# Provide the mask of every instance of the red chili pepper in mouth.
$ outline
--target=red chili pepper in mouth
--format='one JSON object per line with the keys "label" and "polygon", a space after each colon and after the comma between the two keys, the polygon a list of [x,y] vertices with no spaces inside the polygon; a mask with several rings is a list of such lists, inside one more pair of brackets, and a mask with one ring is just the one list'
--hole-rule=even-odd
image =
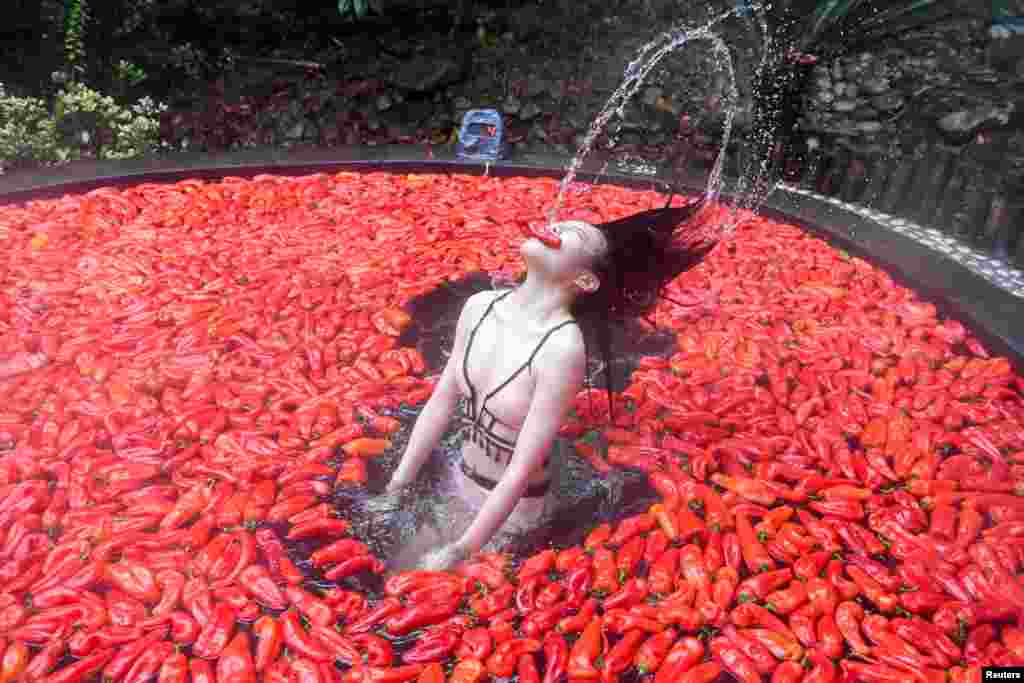
{"label": "red chili pepper in mouth", "polygon": [[561,238],[553,232],[548,224],[539,222],[533,222],[531,223],[521,223],[521,229],[522,235],[528,239],[533,237],[546,246],[557,249],[561,246]]}

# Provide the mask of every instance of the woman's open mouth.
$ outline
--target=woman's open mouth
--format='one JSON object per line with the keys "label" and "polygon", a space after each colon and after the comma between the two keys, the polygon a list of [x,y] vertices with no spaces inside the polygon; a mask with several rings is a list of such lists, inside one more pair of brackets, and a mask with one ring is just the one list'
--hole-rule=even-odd
{"label": "woman's open mouth", "polygon": [[523,230],[523,234],[528,238],[535,238],[547,246],[558,249],[561,245],[560,237],[552,231],[550,225],[542,222],[534,222],[527,225]]}

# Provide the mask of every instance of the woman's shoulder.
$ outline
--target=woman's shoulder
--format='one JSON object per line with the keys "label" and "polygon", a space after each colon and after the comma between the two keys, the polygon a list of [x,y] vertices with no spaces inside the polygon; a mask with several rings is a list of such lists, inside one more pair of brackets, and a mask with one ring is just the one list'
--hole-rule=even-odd
{"label": "woman's shoulder", "polygon": [[485,307],[499,297],[511,291],[511,289],[489,289],[475,293],[469,297],[464,305],[464,309],[470,310],[481,307]]}

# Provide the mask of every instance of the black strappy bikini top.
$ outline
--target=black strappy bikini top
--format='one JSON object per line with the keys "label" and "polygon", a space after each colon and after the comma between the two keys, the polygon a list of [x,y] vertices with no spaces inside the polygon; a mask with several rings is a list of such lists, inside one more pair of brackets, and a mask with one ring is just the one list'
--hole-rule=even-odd
{"label": "black strappy bikini top", "polygon": [[[464,378],[470,391],[468,406],[468,416],[463,416],[460,421],[469,429],[468,437],[471,442],[483,448],[486,455],[497,462],[510,462],[516,443],[493,433],[493,428],[496,423],[500,423],[511,429],[515,429],[500,420],[487,409],[486,404],[497,393],[511,382],[524,370],[528,368],[543,345],[554,332],[569,324],[577,324],[574,320],[566,321],[555,326],[544,335],[527,361],[500,385],[484,397],[478,414],[474,415],[477,393],[470,380],[467,367],[470,350],[477,331],[496,303],[513,292],[512,290],[492,300],[485,312],[473,329],[467,342],[463,365]],[[481,422],[485,416],[489,421],[486,426]]]}

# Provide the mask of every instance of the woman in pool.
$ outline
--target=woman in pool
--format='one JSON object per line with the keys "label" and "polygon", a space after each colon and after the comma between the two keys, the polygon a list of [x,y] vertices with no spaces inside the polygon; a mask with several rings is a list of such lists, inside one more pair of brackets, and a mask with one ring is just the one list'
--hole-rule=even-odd
{"label": "woman in pool", "polygon": [[460,458],[451,463],[449,478],[451,500],[445,503],[459,508],[429,534],[420,533],[414,548],[417,557],[429,549],[419,566],[436,569],[447,568],[481,550],[497,533],[516,534],[538,527],[557,512],[558,499],[551,487],[553,453],[561,443],[557,433],[584,381],[588,355],[582,325],[596,337],[605,357],[605,373],[609,372],[609,320],[647,316],[667,282],[699,261],[714,244],[696,229],[695,215],[704,204],[695,201],[683,207],[657,209],[598,226],[579,221],[559,222],[530,235],[519,250],[528,269],[525,281],[514,289],[481,292],[470,297],[463,307],[456,328],[453,351],[433,393],[417,419],[406,450],[385,491],[385,499],[400,507],[412,501],[402,499],[443,436],[462,398],[466,403],[458,418],[464,427]]}

